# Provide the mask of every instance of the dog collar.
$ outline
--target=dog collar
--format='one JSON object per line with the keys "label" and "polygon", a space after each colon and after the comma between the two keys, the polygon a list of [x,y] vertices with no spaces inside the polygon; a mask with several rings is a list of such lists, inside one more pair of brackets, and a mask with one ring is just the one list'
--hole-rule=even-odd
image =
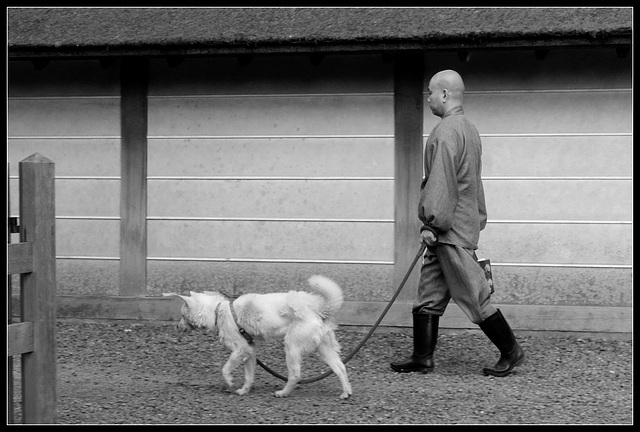
{"label": "dog collar", "polygon": [[234,320],[241,334],[247,341],[250,345],[253,341],[253,337],[248,333],[239,325],[236,313],[233,306],[233,301],[229,302],[231,312]]}

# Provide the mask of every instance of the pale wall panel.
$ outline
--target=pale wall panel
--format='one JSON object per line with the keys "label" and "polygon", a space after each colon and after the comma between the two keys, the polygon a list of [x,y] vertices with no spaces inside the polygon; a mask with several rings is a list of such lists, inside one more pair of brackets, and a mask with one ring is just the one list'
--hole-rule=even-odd
{"label": "pale wall panel", "polygon": [[148,185],[148,216],[197,217],[289,218],[378,219],[394,220],[393,181],[379,180],[321,180],[317,181],[295,180],[261,180],[187,181],[149,180]]}
{"label": "pale wall panel", "polygon": [[81,139],[48,139],[44,140],[32,139],[8,139],[8,161],[10,165],[11,175],[18,175],[18,163],[36,152],[40,153],[55,163],[55,176],[120,176],[120,139],[93,139],[83,138]]}
{"label": "pale wall panel", "polygon": [[276,56],[254,57],[249,64],[241,66],[236,57],[200,58],[186,59],[177,66],[172,67],[164,60],[152,60],[150,70],[149,94],[153,96],[160,95],[233,94],[291,94],[391,92],[393,88],[392,73],[392,63],[383,61],[382,55],[326,55],[318,65],[312,65],[308,56]]}
{"label": "pale wall panel", "polygon": [[7,186],[9,204],[9,210],[10,216],[18,216],[19,210],[19,179],[9,179],[9,183]]}
{"label": "pale wall panel", "polygon": [[493,265],[492,270],[495,292],[492,296],[492,302],[499,304],[548,305],[604,306],[628,307],[633,305],[632,282],[632,269],[610,268],[541,267],[531,267],[503,266]]}
{"label": "pale wall panel", "polygon": [[483,176],[585,176],[589,177],[610,176],[632,176],[633,168],[633,136],[580,136],[506,137],[482,136],[483,150],[482,160],[483,166]]}
{"label": "pale wall panel", "polygon": [[[261,293],[285,291],[304,287],[309,276],[319,274],[333,278],[342,288],[347,301],[373,301],[388,302],[397,288],[393,280],[393,265],[293,263],[209,262],[160,261],[149,260],[148,265],[149,278],[147,295],[158,296],[165,292],[189,293],[187,291],[222,290],[233,295],[252,292]],[[493,273],[496,290],[491,299],[496,304],[601,306],[632,307],[632,293],[630,289],[632,273],[631,269],[601,269],[533,267],[507,267],[493,266]],[[416,286],[406,285],[403,290],[415,296]]]}
{"label": "pale wall panel", "polygon": [[[101,176],[118,177],[120,172],[120,140],[108,139],[48,140],[8,139],[8,161],[10,165],[10,176],[17,177],[19,173],[19,162],[37,152],[48,158],[55,164],[56,186],[56,215],[113,216],[119,215],[119,180],[61,180],[60,176]],[[11,214],[17,214],[19,199],[18,178],[11,178],[10,182]]]}
{"label": "pale wall panel", "polygon": [[152,221],[148,221],[148,257],[240,258],[281,259],[308,259],[376,261],[393,261],[393,224],[385,223],[320,223],[298,222],[247,222],[227,221],[219,222],[197,221]]}
{"label": "pale wall panel", "polygon": [[119,267],[120,263],[119,260],[96,260],[58,259],[56,262],[56,295],[87,295],[110,296],[119,296],[119,291],[120,276]]}
{"label": "pale wall panel", "polygon": [[597,221],[632,221],[633,185],[632,180],[484,180],[485,196],[489,220],[554,220]]}
{"label": "pale wall panel", "polygon": [[120,90],[120,69],[117,61],[105,68],[98,60],[66,60],[49,62],[42,70],[36,70],[32,61],[8,61],[9,87],[8,85],[9,97],[44,97],[71,96],[119,96]]}
{"label": "pale wall panel", "polygon": [[472,51],[469,62],[460,62],[457,52],[429,52],[425,54],[425,89],[434,73],[444,69],[453,69],[460,73],[469,92],[477,91],[496,90],[501,91],[519,89],[537,90],[558,89],[599,89],[632,88],[632,55],[624,59],[617,58],[615,47],[604,48],[574,49],[551,49],[544,60],[536,60],[534,50],[515,51],[507,50]]}
{"label": "pale wall panel", "polygon": [[[482,134],[530,134],[553,133],[630,133],[632,129],[632,91],[610,91],[605,92],[537,93],[513,93],[501,94],[491,93],[469,94],[465,96],[464,112]],[[425,109],[425,133],[429,133],[440,119],[432,114],[429,109]]]}
{"label": "pale wall panel", "polygon": [[207,262],[163,261],[149,260],[147,265],[148,271],[148,296],[159,296],[164,292],[188,293],[189,291],[222,290],[231,295],[240,295],[246,293],[286,292],[290,290],[308,290],[308,278],[312,275],[319,274],[333,279],[342,289],[345,300],[389,301],[395,291],[392,265],[362,264],[302,263],[227,262]]}
{"label": "pale wall panel", "polygon": [[149,136],[212,136],[263,135],[300,135],[393,134],[393,100],[391,95],[373,96],[260,97],[184,98],[149,98]]}
{"label": "pale wall panel", "polygon": [[[69,180],[57,179],[55,183],[56,217],[61,216],[119,216],[120,181],[86,180]],[[19,211],[19,179],[10,179],[9,190],[11,205],[10,215],[17,216]]]}
{"label": "pale wall panel", "polygon": [[119,217],[120,213],[120,181],[104,180],[67,180],[59,179],[55,181],[56,205],[56,216],[88,216]]}
{"label": "pale wall panel", "polygon": [[120,224],[120,220],[56,220],[56,256],[85,256],[108,257],[119,257]]}
{"label": "pale wall panel", "polygon": [[392,138],[322,138],[318,139],[310,138],[274,139],[257,140],[245,139],[183,139],[149,140],[148,165],[148,176],[260,176],[333,177],[337,176],[352,177],[394,177],[394,144]]}
{"label": "pale wall panel", "polygon": [[8,137],[29,136],[61,136],[120,136],[120,102],[119,98],[95,99],[62,99],[8,99]]}
{"label": "pale wall panel", "polygon": [[479,245],[478,256],[489,258],[496,263],[526,263],[630,265],[632,261],[632,225],[602,224],[521,224],[489,223],[481,235]]}

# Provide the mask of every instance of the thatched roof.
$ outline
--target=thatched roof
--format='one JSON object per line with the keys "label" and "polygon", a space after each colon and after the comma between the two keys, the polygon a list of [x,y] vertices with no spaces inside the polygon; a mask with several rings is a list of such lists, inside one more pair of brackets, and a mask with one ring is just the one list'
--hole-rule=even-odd
{"label": "thatched roof", "polygon": [[179,55],[241,54],[254,53],[388,51],[402,49],[459,49],[505,47],[542,47],[604,45],[632,45],[632,8],[378,8],[374,7],[358,8],[80,8],[8,8],[8,49],[10,58],[49,56]]}

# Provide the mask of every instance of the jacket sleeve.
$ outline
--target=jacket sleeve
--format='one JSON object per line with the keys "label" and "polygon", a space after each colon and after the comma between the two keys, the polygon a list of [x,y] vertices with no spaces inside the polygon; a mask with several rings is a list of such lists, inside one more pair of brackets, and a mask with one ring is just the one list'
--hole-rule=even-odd
{"label": "jacket sleeve", "polygon": [[451,229],[454,222],[454,216],[458,201],[458,195],[457,172],[454,151],[444,142],[439,140],[435,142],[432,154],[430,155],[428,179],[421,192],[419,207],[419,216],[424,225],[421,230],[428,229],[437,234]]}

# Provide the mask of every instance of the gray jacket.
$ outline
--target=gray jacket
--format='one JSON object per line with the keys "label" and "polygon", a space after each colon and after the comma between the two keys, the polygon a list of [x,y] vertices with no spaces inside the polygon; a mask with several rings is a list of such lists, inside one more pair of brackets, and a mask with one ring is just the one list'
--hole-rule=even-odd
{"label": "gray jacket", "polygon": [[425,176],[421,184],[421,195],[419,205],[419,217],[423,224],[422,230],[429,229],[436,234],[439,242],[456,245],[469,249],[477,249],[480,231],[486,226],[487,219],[484,192],[481,176],[481,160],[482,148],[479,133],[475,127],[464,114],[462,107],[457,107],[448,111],[430,133],[425,147],[424,164]]}

